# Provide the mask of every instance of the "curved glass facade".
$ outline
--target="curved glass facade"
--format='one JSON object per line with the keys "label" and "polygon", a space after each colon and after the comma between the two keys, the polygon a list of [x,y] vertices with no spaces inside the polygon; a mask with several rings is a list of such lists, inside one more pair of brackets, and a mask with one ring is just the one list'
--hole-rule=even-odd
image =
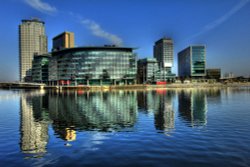
{"label": "curved glass facade", "polygon": [[136,56],[133,52],[133,48],[103,47],[81,47],[77,48],[66,49],[61,51],[51,53],[53,61],[51,61],[49,66],[54,68],[49,68],[49,78],[51,82],[56,80],[63,84],[77,85],[81,84],[86,85],[98,85],[121,84],[134,84],[136,80]]}

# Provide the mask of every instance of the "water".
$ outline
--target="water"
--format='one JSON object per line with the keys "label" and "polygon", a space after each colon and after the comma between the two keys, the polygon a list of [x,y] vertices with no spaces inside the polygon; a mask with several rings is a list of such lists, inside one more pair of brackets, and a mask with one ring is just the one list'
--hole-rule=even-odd
{"label": "water", "polygon": [[16,90],[10,91],[0,90],[0,166],[165,166],[187,166],[198,167],[207,166],[211,167],[250,166],[250,89],[246,88],[238,89],[208,89],[196,90],[192,89],[182,90],[133,91],[95,92],[71,91],[60,92],[52,91],[32,91]]}

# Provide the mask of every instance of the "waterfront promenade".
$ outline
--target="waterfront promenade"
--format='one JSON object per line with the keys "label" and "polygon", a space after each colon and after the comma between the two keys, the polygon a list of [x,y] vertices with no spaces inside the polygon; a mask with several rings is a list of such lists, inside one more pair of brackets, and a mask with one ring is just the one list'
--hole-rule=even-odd
{"label": "waterfront promenade", "polygon": [[90,86],[86,85],[70,86],[66,85],[62,86],[63,85],[55,86],[48,86],[44,84],[32,83],[0,83],[0,88],[5,89],[54,89],[65,90],[72,89],[93,90],[115,90],[134,89],[145,90],[164,89],[174,89],[183,88],[181,89],[190,88],[216,88],[237,87],[250,87],[250,82],[241,83],[237,82],[233,82],[234,83],[184,83],[174,83],[163,85],[155,85],[145,84],[125,85],[100,85],[96,86],[92,85]]}

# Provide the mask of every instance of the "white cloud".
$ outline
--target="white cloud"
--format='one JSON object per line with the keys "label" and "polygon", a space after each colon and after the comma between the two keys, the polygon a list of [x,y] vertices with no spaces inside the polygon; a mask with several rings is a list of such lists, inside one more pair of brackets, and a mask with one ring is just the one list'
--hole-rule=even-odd
{"label": "white cloud", "polygon": [[25,0],[26,3],[33,8],[39,11],[47,14],[51,14],[57,12],[57,9],[49,4],[44,2],[41,1],[43,0]]}
{"label": "white cloud", "polygon": [[101,28],[101,26],[92,20],[86,19],[81,19],[81,23],[86,27],[91,30],[92,34],[98,37],[104,38],[105,39],[111,42],[116,45],[121,46],[123,42],[121,38],[116,35],[112,34],[108,32],[107,32]]}
{"label": "white cloud", "polygon": [[239,3],[228,12],[221,17],[210,23],[203,27],[203,29],[199,32],[191,36],[190,39],[193,38],[194,38],[203,34],[217,27],[226,21],[233,15],[241,9],[250,2],[250,0],[241,0],[240,3]]}

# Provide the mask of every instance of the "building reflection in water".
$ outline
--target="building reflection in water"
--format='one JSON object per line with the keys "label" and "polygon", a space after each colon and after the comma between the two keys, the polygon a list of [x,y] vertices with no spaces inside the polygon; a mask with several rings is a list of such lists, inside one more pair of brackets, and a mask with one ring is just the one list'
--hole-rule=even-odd
{"label": "building reflection in water", "polygon": [[201,90],[183,90],[178,93],[178,102],[179,114],[182,119],[189,125],[193,127],[194,126],[201,126],[206,125],[207,121],[207,99],[206,92],[205,92]]}
{"label": "building reflection in water", "polygon": [[154,114],[155,129],[160,130],[169,131],[173,129],[175,125],[174,117],[175,117],[173,106],[174,99],[175,95],[175,92],[170,90],[159,89],[155,91],[139,92],[138,93],[138,105],[141,110],[141,111],[148,112],[148,113],[153,112]]}
{"label": "building reflection in water", "polygon": [[40,94],[36,92],[32,93],[34,94],[28,93],[23,93],[19,96],[21,96],[20,103],[20,113],[21,117],[20,122],[20,136],[21,134],[20,141],[20,147],[23,153],[41,155],[45,153],[49,137],[48,132],[49,119],[48,119],[45,108],[42,106],[47,104],[44,100],[44,97]]}
{"label": "building reflection in water", "polygon": [[48,127],[52,122],[52,127],[57,137],[58,137],[68,142],[73,141],[77,139],[77,131],[89,130],[93,131],[117,131],[128,130],[133,127],[137,119],[137,93],[133,91],[97,92],[88,92],[84,93],[75,91],[69,91],[61,92],[51,91],[41,95],[31,95],[21,94],[20,107],[21,122],[20,126],[21,134],[20,144],[21,150],[25,153],[35,153],[37,154],[46,152],[46,147],[49,138],[48,131]]}
{"label": "building reflection in water", "polygon": [[210,103],[215,104],[220,104],[222,102],[221,95],[221,89],[217,88],[211,89],[213,88],[206,90],[207,101]]}
{"label": "building reflection in water", "polygon": [[79,131],[84,130],[109,131],[114,131],[121,130],[124,128],[132,127],[136,121],[137,117],[137,109],[136,92],[132,91],[124,91],[120,92],[87,92],[80,95],[75,92],[66,92],[62,93],[50,92],[49,97],[49,112],[51,120],[53,120],[53,127],[56,133],[63,139],[67,140],[67,136],[72,136],[72,134],[75,139],[75,133],[71,130],[75,130]]}

